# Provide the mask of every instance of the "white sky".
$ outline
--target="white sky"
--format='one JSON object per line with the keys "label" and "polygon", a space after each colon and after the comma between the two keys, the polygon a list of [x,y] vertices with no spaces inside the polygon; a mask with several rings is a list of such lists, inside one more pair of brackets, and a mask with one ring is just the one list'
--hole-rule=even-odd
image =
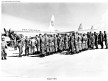
{"label": "white sky", "polygon": [[51,17],[52,15],[53,14],[55,18],[55,29],[62,31],[68,31],[77,30],[80,23],[82,23],[83,28],[86,29],[90,29],[92,25],[93,26],[95,27],[93,28],[102,29],[104,30],[108,28],[107,25],[108,27],[108,4],[104,3],[2,3],[2,27],[14,29],[21,30],[22,28],[33,29],[47,30],[49,26]]}

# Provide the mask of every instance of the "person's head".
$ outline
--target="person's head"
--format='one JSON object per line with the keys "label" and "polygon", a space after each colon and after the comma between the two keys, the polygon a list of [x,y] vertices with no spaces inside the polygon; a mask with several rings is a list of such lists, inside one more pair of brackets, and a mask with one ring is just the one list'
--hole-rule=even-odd
{"label": "person's head", "polygon": [[66,32],[65,35],[66,36],[67,36]]}
{"label": "person's head", "polygon": [[42,34],[39,34],[39,37],[42,37]]}
{"label": "person's head", "polygon": [[87,35],[89,35],[89,32],[87,32]]}
{"label": "person's head", "polygon": [[78,34],[78,32],[75,33]]}
{"label": "person's head", "polygon": [[46,37],[47,35],[45,32],[44,36]]}
{"label": "person's head", "polygon": [[56,34],[59,36],[59,33]]}
{"label": "person's head", "polygon": [[82,35],[85,36],[85,33]]}
{"label": "person's head", "polygon": [[53,34],[54,37],[57,37],[55,36],[57,35]]}
{"label": "person's head", "polygon": [[35,36],[38,37],[38,35]]}
{"label": "person's head", "polygon": [[73,30],[72,35],[75,35],[75,32]]}
{"label": "person's head", "polygon": [[106,31],[104,31],[104,34],[106,34]]}
{"label": "person's head", "polygon": [[102,33],[102,31],[99,31],[99,33]]}
{"label": "person's head", "polygon": [[41,36],[41,34],[38,35]]}
{"label": "person's head", "polygon": [[93,33],[96,34],[96,32]]}

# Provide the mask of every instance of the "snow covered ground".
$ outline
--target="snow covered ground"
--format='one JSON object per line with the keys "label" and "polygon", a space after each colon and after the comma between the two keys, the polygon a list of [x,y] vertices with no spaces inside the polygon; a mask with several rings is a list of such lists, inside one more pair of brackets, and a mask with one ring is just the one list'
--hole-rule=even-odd
{"label": "snow covered ground", "polygon": [[99,49],[95,50],[92,50],[84,51],[78,54],[70,55],[66,55],[58,53],[59,54],[55,54],[41,58],[39,57],[24,56],[22,57],[9,57],[9,55],[8,54],[7,60],[2,60],[1,63],[1,69],[2,75],[0,76],[11,76],[22,77],[39,78],[56,77],[66,77],[70,78],[75,77],[97,77],[101,76],[102,77],[106,77],[108,73],[108,49]]}

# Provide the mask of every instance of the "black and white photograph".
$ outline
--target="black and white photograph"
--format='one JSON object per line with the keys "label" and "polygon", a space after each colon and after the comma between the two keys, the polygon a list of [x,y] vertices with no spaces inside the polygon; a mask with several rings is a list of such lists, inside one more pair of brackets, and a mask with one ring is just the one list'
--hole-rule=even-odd
{"label": "black and white photograph", "polygon": [[[7,77],[33,78],[38,79],[44,78],[45,80],[49,80],[51,81],[63,79],[63,78],[68,79],[74,78],[78,79],[78,77],[86,77],[84,78],[91,77],[99,77],[106,78],[106,81],[108,80],[107,76],[108,74],[108,3],[102,3],[94,2],[96,3],[82,2],[83,3],[77,2],[34,2],[12,1],[8,1],[4,0],[6,1],[1,1],[1,22],[0,26],[1,40],[1,58],[0,62],[1,68],[1,73],[0,77],[6,78]],[[85,81],[89,81],[89,78],[88,80]],[[103,81],[105,81],[104,78]]]}

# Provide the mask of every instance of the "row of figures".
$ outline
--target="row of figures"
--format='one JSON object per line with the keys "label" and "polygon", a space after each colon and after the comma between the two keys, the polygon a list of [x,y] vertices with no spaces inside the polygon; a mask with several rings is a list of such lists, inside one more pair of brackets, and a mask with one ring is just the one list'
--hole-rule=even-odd
{"label": "row of figures", "polygon": [[[108,49],[108,35],[107,35],[105,30],[103,34],[101,31],[98,33],[94,32],[93,34],[92,32],[82,33],[74,32],[74,31],[71,33],[67,33],[63,34],[57,33],[59,34],[46,34],[42,35],[42,34],[37,35],[34,37],[27,37],[27,35],[24,39],[24,37],[18,39],[16,36],[12,35],[10,35],[14,37],[13,44],[15,49],[19,48],[19,57],[23,56],[27,56],[33,54],[39,54],[41,56],[46,56],[56,53],[60,53],[64,51],[66,51],[66,54],[73,54],[78,53],[85,50],[97,49],[101,47],[101,49],[105,48]],[[6,54],[5,50],[7,47],[4,41],[4,38],[2,38],[2,59],[6,59],[7,52]],[[24,47],[24,51],[23,49]]]}

